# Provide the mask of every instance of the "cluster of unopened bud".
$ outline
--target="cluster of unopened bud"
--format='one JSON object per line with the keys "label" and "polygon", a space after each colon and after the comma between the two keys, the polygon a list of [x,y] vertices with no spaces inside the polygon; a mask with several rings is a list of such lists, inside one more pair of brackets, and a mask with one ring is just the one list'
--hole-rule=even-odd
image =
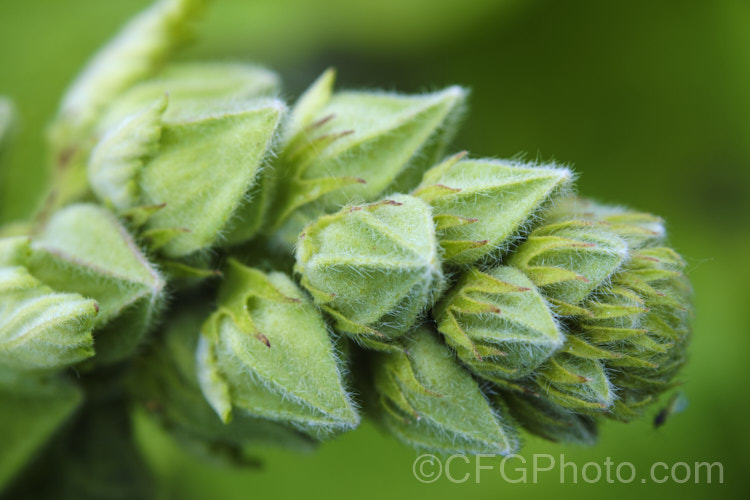
{"label": "cluster of unopened bud", "polygon": [[289,110],[278,96],[278,78],[268,70],[239,64],[201,63],[155,65],[173,38],[176,12],[196,5],[175,0],[159,3],[101,52],[70,93],[53,129],[52,148],[74,173],[58,179],[55,202],[32,224],[8,226],[0,245],[0,391],[15,391],[17,375],[67,386],[66,367],[94,376],[115,366],[130,366],[126,392],[187,446],[206,453],[235,452],[258,441],[301,447],[355,428],[364,412],[400,439],[415,446],[445,452],[508,454],[518,450],[518,428],[553,440],[593,442],[598,418],[631,419],[671,386],[684,359],[689,332],[690,290],[680,257],[665,244],[661,219],[572,197],[573,173],[565,167],[444,155],[467,95],[459,86],[423,95],[333,91],[334,73],[327,70]]}

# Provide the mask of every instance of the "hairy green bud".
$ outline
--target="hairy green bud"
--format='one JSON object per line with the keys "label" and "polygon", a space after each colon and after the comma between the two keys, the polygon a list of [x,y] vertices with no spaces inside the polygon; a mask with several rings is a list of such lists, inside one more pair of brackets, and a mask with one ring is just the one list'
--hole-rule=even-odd
{"label": "hairy green bud", "polygon": [[611,276],[606,284],[593,292],[582,305],[582,311],[572,329],[579,344],[579,355],[585,352],[589,358],[598,360],[608,371],[617,393],[617,399],[607,415],[626,421],[637,416],[664,391],[672,387],[674,376],[685,360],[685,351],[689,334],[690,287],[683,273],[685,262],[671,249],[664,246],[665,231],[661,219],[650,214],[635,212],[623,208],[597,204],[584,199],[573,198],[560,203],[550,216],[557,220],[581,218],[605,227],[608,232],[618,235],[628,243],[629,252],[627,261]]}
{"label": "hairy green bud", "polygon": [[202,308],[192,305],[191,309],[182,311],[170,317],[166,330],[159,341],[150,345],[147,354],[136,360],[131,390],[146,412],[154,418],[187,449],[199,455],[222,462],[247,463],[246,449],[251,446],[272,445],[298,450],[311,450],[315,443],[307,436],[272,420],[253,418],[237,412],[230,423],[223,423],[201,393],[196,362],[196,352],[200,336],[200,325],[205,319]]}
{"label": "hairy green bud", "polygon": [[50,129],[49,140],[55,175],[54,188],[47,200],[47,208],[56,209],[73,202],[88,200],[90,193],[86,172],[86,166],[92,147],[98,137],[96,126],[106,109],[116,98],[136,83],[155,74],[178,47],[182,46],[191,31],[191,23],[202,9],[207,0],[160,0],[135,18],[122,29],[120,33],[92,58],[84,70],[69,88],[59,108],[58,114]]}
{"label": "hairy green bud", "polygon": [[167,97],[161,96],[150,106],[125,120],[104,137],[93,151],[88,166],[88,176],[92,189],[99,198],[121,211],[133,208],[140,204],[140,190],[138,184],[138,176],[148,158],[152,157],[158,152],[162,131],[162,116],[167,106]]}
{"label": "hairy green bud", "polygon": [[[659,394],[673,385],[672,379],[684,361],[689,328],[690,288],[682,272],[685,264],[674,251],[662,245],[665,233],[661,220],[651,215],[592,203],[586,200],[570,199],[561,201],[549,215],[549,222],[535,231],[510,259],[511,263],[524,269],[561,313],[570,315],[566,342],[562,349],[533,373],[532,379],[523,381],[511,388],[534,394],[557,406],[579,413],[596,413],[625,420],[638,416]],[[559,287],[566,281],[561,279],[547,286],[552,277],[572,275],[571,271],[578,274],[582,283],[575,289]],[[549,249],[556,249],[558,244],[553,238],[563,237],[576,243],[562,242],[563,256],[553,254]],[[618,247],[628,249],[622,259]],[[548,240],[538,239],[541,232]]]}
{"label": "hairy green bud", "polygon": [[25,237],[10,237],[0,239],[0,366],[22,371],[54,370],[75,364],[94,355],[92,331],[98,311],[96,302],[73,293],[59,293],[32,276],[26,267],[31,256],[30,239]]}
{"label": "hairy green bud", "polygon": [[460,87],[452,87],[435,93],[413,96],[367,92],[332,92],[333,72],[329,70],[318,79],[293,108],[286,136],[287,142],[276,166],[276,194],[272,209],[274,220],[269,223],[272,230],[280,228],[282,240],[293,242],[303,226],[320,215],[333,212],[346,203],[375,201],[390,192],[409,190],[417,184],[424,170],[438,160],[452,134],[466,94]]}
{"label": "hairy green bud", "polygon": [[54,370],[75,364],[94,355],[92,331],[99,310],[96,302],[74,293],[59,293],[32,276],[24,266],[0,266],[0,367],[7,367],[19,370]]}
{"label": "hairy green bud", "polygon": [[521,269],[542,292],[555,307],[557,313],[563,315],[575,315],[581,313],[580,303],[592,292],[606,281],[621,266],[628,256],[626,242],[614,233],[608,230],[605,224],[576,220],[565,220],[542,225],[531,232],[527,240],[520,245],[506,262],[510,265]]}
{"label": "hairy green bud", "polygon": [[486,257],[506,251],[514,240],[535,221],[541,211],[556,194],[570,185],[573,176],[569,169],[549,166],[534,166],[491,160],[462,160],[463,153],[450,158],[428,171],[414,194],[425,200],[432,206],[437,226],[437,235],[444,252],[444,260],[454,264],[469,264]]}
{"label": "hairy green bud", "polygon": [[610,354],[598,349],[591,349],[589,345],[574,336],[569,335],[561,352],[556,354],[536,371],[530,389],[537,395],[541,394],[560,407],[582,413],[607,411],[616,399],[615,388],[607,374],[602,358],[610,357]]}
{"label": "hairy green bud", "polygon": [[369,347],[387,349],[389,342],[405,333],[416,324],[421,314],[435,302],[445,286],[430,207],[420,199],[405,195],[396,195],[390,199],[372,204],[346,207],[336,214],[321,217],[306,227],[300,236],[296,252],[296,271],[300,274],[302,286],[309,291],[318,305],[334,319],[336,329]]}
{"label": "hairy green bud", "polygon": [[152,249],[172,258],[186,256],[214,245],[222,239],[223,232],[236,226],[232,219],[244,204],[274,139],[276,130],[285,109],[280,101],[263,99],[246,102],[241,108],[230,110],[205,109],[206,115],[179,122],[165,122],[162,116],[168,108],[165,96],[139,113],[126,119],[102,139],[93,152],[89,166],[91,183],[99,197],[114,204],[120,211],[141,206],[158,208],[146,219],[142,229],[142,236]]}
{"label": "hairy green bud", "polygon": [[[160,137],[162,124],[175,125],[210,116],[233,114],[239,111],[256,108],[261,105],[258,98],[271,96],[279,92],[279,79],[275,73],[257,66],[233,63],[181,63],[168,66],[155,76],[136,85],[115,101],[98,124],[99,131],[114,130],[137,110],[142,114],[150,114],[149,108],[159,107],[165,95],[169,95],[169,106],[162,110],[162,115],[151,118],[139,128],[142,135],[151,128]],[[221,228],[220,240],[221,244],[233,244],[249,239],[261,228],[266,202],[262,198],[265,192],[260,185],[261,167],[265,159],[258,160],[258,172],[254,175],[249,171],[252,182],[233,211],[225,226]],[[224,151],[230,148],[240,150],[244,147],[252,157],[252,141],[260,139],[260,135],[242,132],[239,128],[236,133],[243,136],[237,141],[225,135],[220,146]],[[89,179],[96,190],[96,183],[106,179],[107,175],[91,175],[93,158],[89,165]],[[136,155],[139,161],[147,160],[150,155],[158,154],[158,147]],[[107,192],[96,191],[101,200],[108,199]],[[143,202],[137,201],[119,209],[128,208]],[[201,182],[208,183],[211,179],[200,177]],[[138,135],[130,133],[130,140],[137,139]],[[131,148],[130,155],[136,154],[137,148]],[[233,166],[223,164],[226,170]]]}
{"label": "hairy green bud", "polygon": [[318,310],[286,275],[277,272],[266,274],[230,260],[219,295],[219,307],[204,324],[198,348],[199,378],[203,393],[223,421],[229,422],[235,407],[240,413],[287,423],[314,436],[323,437],[356,427],[360,419],[344,386],[341,364],[336,355],[325,324]]}
{"label": "hairy green bud", "polygon": [[80,204],[67,207],[54,214],[32,243],[32,254],[28,264],[29,271],[37,278],[57,291],[79,294],[96,300],[99,310],[95,323],[96,359],[97,363],[109,363],[121,360],[131,354],[155,319],[163,303],[165,282],[161,275],[148,260],[127,231],[110,212],[96,205]]}
{"label": "hairy green bud", "polygon": [[627,420],[640,414],[644,406],[665,390],[673,387],[672,379],[685,360],[685,352],[690,332],[688,326],[690,302],[690,288],[682,272],[686,263],[672,250],[665,247],[649,247],[637,250],[622,271],[613,277],[611,286],[598,293],[586,306],[592,315],[581,320],[582,333],[590,342],[618,356],[607,359],[606,364],[613,369],[613,381],[622,390],[613,416]]}
{"label": "hairy green bud", "polygon": [[401,440],[413,446],[442,453],[455,453],[474,454],[487,453],[505,455],[514,453],[519,445],[514,428],[508,419],[507,410],[503,412],[492,406],[475,381],[455,360],[450,350],[440,343],[433,332],[423,326],[403,339],[405,352],[378,353],[373,360],[374,381],[380,404],[381,420],[388,430]]}
{"label": "hairy green bud", "polygon": [[574,197],[567,197],[555,203],[554,207],[547,216],[547,222],[577,219],[606,225],[607,229],[623,238],[628,244],[629,248],[638,248],[659,243],[664,240],[666,234],[663,219],[648,213],[636,212],[623,207],[600,204],[584,198]]}
{"label": "hairy green bud", "polygon": [[473,268],[464,271],[455,286],[441,300],[433,311],[438,330],[445,336],[447,342],[469,369],[479,376],[490,379],[518,379],[529,375],[563,345],[564,337],[545,301],[531,281],[518,270],[508,266],[498,266],[485,273]]}
{"label": "hairy green bud", "polygon": [[509,392],[503,395],[513,417],[525,430],[548,440],[556,442],[570,442],[585,445],[593,445],[597,442],[598,433],[596,421],[591,416],[581,415],[566,410],[546,399],[532,395]]}

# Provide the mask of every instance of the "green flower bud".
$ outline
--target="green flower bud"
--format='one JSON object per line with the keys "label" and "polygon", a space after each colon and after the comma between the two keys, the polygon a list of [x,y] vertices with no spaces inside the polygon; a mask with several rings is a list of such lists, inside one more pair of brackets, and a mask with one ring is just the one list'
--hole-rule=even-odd
{"label": "green flower bud", "polygon": [[579,306],[581,302],[616,272],[627,258],[627,244],[623,239],[607,229],[605,224],[576,220],[566,220],[543,225],[532,231],[527,240],[521,244],[506,262],[522,270],[549,300],[559,315],[573,315],[585,313]]}
{"label": "green flower bud", "polygon": [[296,252],[296,270],[301,276],[301,283],[312,295],[316,303],[334,319],[336,329],[349,335],[362,344],[374,348],[388,348],[388,342],[402,335],[415,325],[423,312],[433,304],[444,288],[444,281],[431,212],[429,206],[417,198],[405,195],[395,195],[391,199],[367,205],[348,207],[333,215],[323,216],[306,227],[299,240]]}
{"label": "green flower bud", "polygon": [[[285,108],[281,102],[274,100],[255,100],[236,110],[205,109],[206,115],[175,123],[166,123],[163,118],[167,100],[163,97],[140,113],[128,118],[101,140],[92,154],[89,169],[90,181],[99,197],[112,203],[121,211],[140,206],[160,208],[148,214],[141,234],[151,248],[171,258],[182,257],[210,247],[222,239],[225,231],[237,229],[237,222],[232,220],[245,205],[263,162],[269,151],[278,125]],[[242,228],[241,233],[246,236],[255,229]]]}
{"label": "green flower bud", "polygon": [[375,388],[379,398],[381,420],[388,430],[404,442],[416,447],[443,453],[481,454],[486,453],[505,455],[514,453],[519,445],[516,432],[507,415],[492,407],[474,379],[455,360],[450,350],[440,343],[429,329],[422,327],[403,339],[405,352],[378,353],[373,362]]}
{"label": "green flower bud", "polygon": [[[182,63],[168,66],[156,76],[136,85],[116,100],[99,122],[98,129],[103,132],[118,130],[119,137],[111,148],[101,147],[94,152],[105,150],[117,160],[115,147],[139,163],[133,173],[108,165],[109,173],[91,172],[105,162],[93,157],[89,164],[89,178],[100,199],[111,200],[119,210],[131,208],[142,202],[135,195],[127,206],[118,205],[109,190],[97,189],[97,184],[110,181],[116,189],[126,184],[116,176],[122,176],[134,186],[137,195],[136,174],[146,159],[158,153],[158,142],[163,124],[176,126],[209,116],[230,115],[240,110],[256,108],[259,104],[257,98],[278,93],[279,79],[273,72],[256,66],[227,63]],[[232,244],[249,239],[260,229],[263,215],[268,200],[263,200],[264,191],[259,188],[261,172],[252,177],[252,185],[241,199],[221,233],[221,243]],[[245,147],[253,140],[253,133],[236,143],[226,136],[222,149]],[[147,144],[147,149],[131,143],[141,140]],[[169,106],[163,109],[165,95],[169,95]],[[223,168],[232,168],[231,164],[224,164]],[[149,141],[149,132],[155,140]]]}
{"label": "green flower bud", "polygon": [[609,410],[616,398],[615,389],[607,373],[603,360],[616,355],[592,346],[572,335],[568,335],[563,349],[549,360],[536,371],[529,390],[536,395],[542,395],[558,406],[581,413],[597,413]]}
{"label": "green flower bud", "polygon": [[373,202],[389,192],[407,191],[417,185],[424,170],[438,161],[451,137],[466,94],[462,88],[453,87],[434,93],[414,96],[365,92],[340,92],[332,94],[334,75],[330,70],[321,76],[301,98],[292,112],[284,149],[275,167],[276,191],[272,211],[276,220],[270,222],[270,230],[281,229],[280,239],[292,244],[303,226],[322,214],[331,213],[350,202]]}
{"label": "green flower bud", "polygon": [[546,399],[532,395],[509,392],[503,396],[509,407],[511,414],[522,427],[529,432],[548,440],[556,442],[570,442],[585,445],[592,445],[596,443],[598,435],[597,425],[594,419],[589,416],[577,414],[566,410]]}
{"label": "green flower bud", "polygon": [[57,291],[80,294],[95,299],[100,311],[95,321],[96,362],[109,363],[123,359],[131,354],[156,318],[163,302],[165,281],[141,251],[126,230],[111,213],[96,205],[80,204],[70,206],[54,214],[32,243],[32,254],[27,267],[32,275]]}
{"label": "green flower bud", "polygon": [[83,398],[82,392],[73,384],[61,378],[55,377],[37,377],[0,368],[0,440],[3,444],[0,456],[0,493],[3,493],[10,482],[23,467],[32,460],[47,441],[68,419],[80,404]]}
{"label": "green flower bud", "polygon": [[520,164],[488,160],[462,160],[462,154],[450,158],[428,171],[414,194],[428,202],[432,206],[437,226],[437,235],[444,252],[444,260],[454,264],[467,264],[506,251],[556,194],[570,185],[573,176],[570,170],[564,168],[527,166]]}
{"label": "green flower bud", "polygon": [[94,354],[92,332],[98,309],[96,302],[76,294],[58,293],[31,275],[26,268],[31,255],[30,239],[25,237],[0,238],[0,365],[18,370],[53,370],[78,363]]}
{"label": "green flower bud", "polygon": [[587,199],[574,197],[569,197],[557,202],[546,218],[547,222],[555,222],[576,219],[605,224],[608,230],[622,237],[627,243],[629,248],[639,248],[649,245],[657,244],[663,240],[666,233],[663,220],[651,214],[632,211],[622,207],[599,204]]}
{"label": "green flower bud", "polygon": [[498,378],[514,380],[529,375],[563,345],[564,338],[543,298],[528,278],[516,269],[508,266],[499,266],[484,273],[472,267],[464,272],[453,289],[444,296],[433,311],[438,329],[445,337],[447,342],[471,371],[480,376],[492,380]]}
{"label": "green flower bud", "polygon": [[157,419],[166,430],[188,449],[203,457],[230,463],[249,462],[245,453],[247,447],[261,445],[275,445],[297,450],[311,450],[315,444],[310,438],[279,423],[264,419],[254,418],[237,413],[228,425],[222,422],[201,392],[196,363],[196,351],[200,335],[200,324],[205,318],[201,307],[192,307],[169,317],[166,330],[159,341],[150,345],[147,353],[136,360],[131,390],[148,414]]}
{"label": "green flower bud", "polygon": [[219,307],[204,324],[198,350],[200,384],[205,396],[224,422],[229,422],[235,408],[240,413],[287,423],[314,436],[322,437],[357,427],[359,417],[343,384],[340,362],[337,358],[325,324],[318,310],[286,275],[279,273],[265,274],[231,259],[219,293]]}
{"label": "green flower bud", "polygon": [[[0,367],[7,367],[17,370],[54,370],[75,364],[94,355],[92,332],[99,308],[96,302],[74,293],[58,293],[32,276],[24,266],[0,266]],[[3,245],[0,239],[0,250]]]}
{"label": "green flower bud", "polygon": [[105,110],[116,98],[133,85],[157,72],[165,63],[169,56],[189,37],[191,24],[207,0],[160,0],[137,16],[122,29],[120,33],[94,56],[66,93],[50,130],[49,138],[55,170],[54,191],[45,204],[50,209],[57,209],[73,202],[86,200],[90,194],[86,171],[86,165],[96,137],[95,127]]}

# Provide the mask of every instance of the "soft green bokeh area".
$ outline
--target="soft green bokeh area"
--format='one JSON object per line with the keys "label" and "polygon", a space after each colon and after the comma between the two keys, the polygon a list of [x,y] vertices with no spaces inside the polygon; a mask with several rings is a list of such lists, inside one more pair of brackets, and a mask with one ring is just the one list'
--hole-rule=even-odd
{"label": "soft green bokeh area", "polygon": [[[262,471],[226,470],[195,461],[146,424],[138,428],[161,479],[164,498],[416,498],[422,495],[437,499],[574,495],[578,498],[659,498],[678,494],[682,498],[745,498],[750,490],[750,441],[748,385],[750,258],[750,3],[741,0],[612,2],[492,0],[437,1],[263,0],[217,0],[200,31],[201,39],[184,56],[248,60],[264,63],[280,72],[292,97],[328,65],[338,66],[340,85],[420,91],[455,83],[471,87],[470,112],[454,145],[484,156],[509,157],[524,152],[529,159],[554,160],[573,166],[580,175],[579,192],[664,215],[675,247],[687,260],[695,289],[696,319],[690,362],[682,374],[689,407],[655,431],[649,418],[627,425],[607,423],[598,446],[586,449],[529,439],[522,455],[531,462],[533,453],[565,454],[566,462],[630,461],[640,472],[633,484],[572,484],[572,475],[561,485],[558,470],[540,474],[540,484],[508,484],[498,475],[498,460],[484,459],[496,468],[482,472],[480,483],[453,484],[445,479],[424,486],[411,475],[415,453],[368,424],[306,456],[268,450]],[[96,47],[147,1],[104,0],[0,0],[0,93],[15,98],[22,120],[11,157],[12,168],[0,176],[0,209],[6,218],[20,217],[36,205],[45,168],[41,129],[52,115],[61,92]],[[657,462],[723,462],[724,484],[641,484],[650,464]],[[460,478],[473,468],[457,460],[453,475]]]}

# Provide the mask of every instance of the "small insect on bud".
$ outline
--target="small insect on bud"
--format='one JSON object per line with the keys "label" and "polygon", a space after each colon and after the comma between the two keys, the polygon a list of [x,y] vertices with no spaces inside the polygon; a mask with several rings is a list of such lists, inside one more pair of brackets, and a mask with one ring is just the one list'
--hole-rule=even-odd
{"label": "small insect on bud", "polygon": [[296,270],[301,276],[301,283],[312,295],[316,303],[333,318],[336,329],[351,336],[362,344],[376,349],[389,348],[389,342],[407,332],[418,320],[421,314],[433,304],[445,286],[430,207],[420,199],[405,195],[396,195],[389,199],[371,204],[346,207],[336,214],[321,217],[306,227],[300,236],[296,252]]}
{"label": "small insect on bud", "polygon": [[163,304],[165,281],[137,246],[130,234],[109,211],[97,205],[79,204],[67,207],[55,213],[33,241],[28,267],[31,274],[57,291],[75,293],[95,299],[99,312],[95,322],[96,363],[112,363],[131,355],[155,319]]}
{"label": "small insect on bud", "polygon": [[436,333],[425,327],[421,327],[403,339],[404,350],[377,354],[372,361],[374,383],[380,404],[380,417],[384,425],[402,441],[413,446],[444,453],[481,454],[485,453],[507,455],[515,452],[519,444],[515,429],[508,419],[507,410],[502,412],[492,406],[474,379],[455,359],[451,351],[438,340]]}
{"label": "small insect on bud", "polygon": [[464,271],[456,285],[443,297],[433,311],[438,330],[445,336],[447,342],[471,371],[480,376],[493,380],[498,378],[514,380],[529,375],[563,345],[564,337],[545,302],[532,282],[517,269],[507,266],[498,266],[485,273],[473,268]]}
{"label": "small insect on bud", "polygon": [[344,386],[340,361],[336,355],[321,313],[285,274],[276,272],[265,274],[230,259],[219,295],[218,308],[204,324],[197,352],[200,383],[205,396],[224,422],[230,422],[234,410],[245,415],[287,423],[313,436],[322,438],[357,427],[359,416]]}
{"label": "small insect on bud", "polygon": [[463,160],[463,153],[450,158],[427,172],[414,194],[432,205],[437,227],[438,238],[444,251],[444,258],[448,263],[464,265],[492,256],[498,257],[534,221],[553,198],[570,186],[573,176],[569,169],[549,166],[534,166],[491,160]]}

